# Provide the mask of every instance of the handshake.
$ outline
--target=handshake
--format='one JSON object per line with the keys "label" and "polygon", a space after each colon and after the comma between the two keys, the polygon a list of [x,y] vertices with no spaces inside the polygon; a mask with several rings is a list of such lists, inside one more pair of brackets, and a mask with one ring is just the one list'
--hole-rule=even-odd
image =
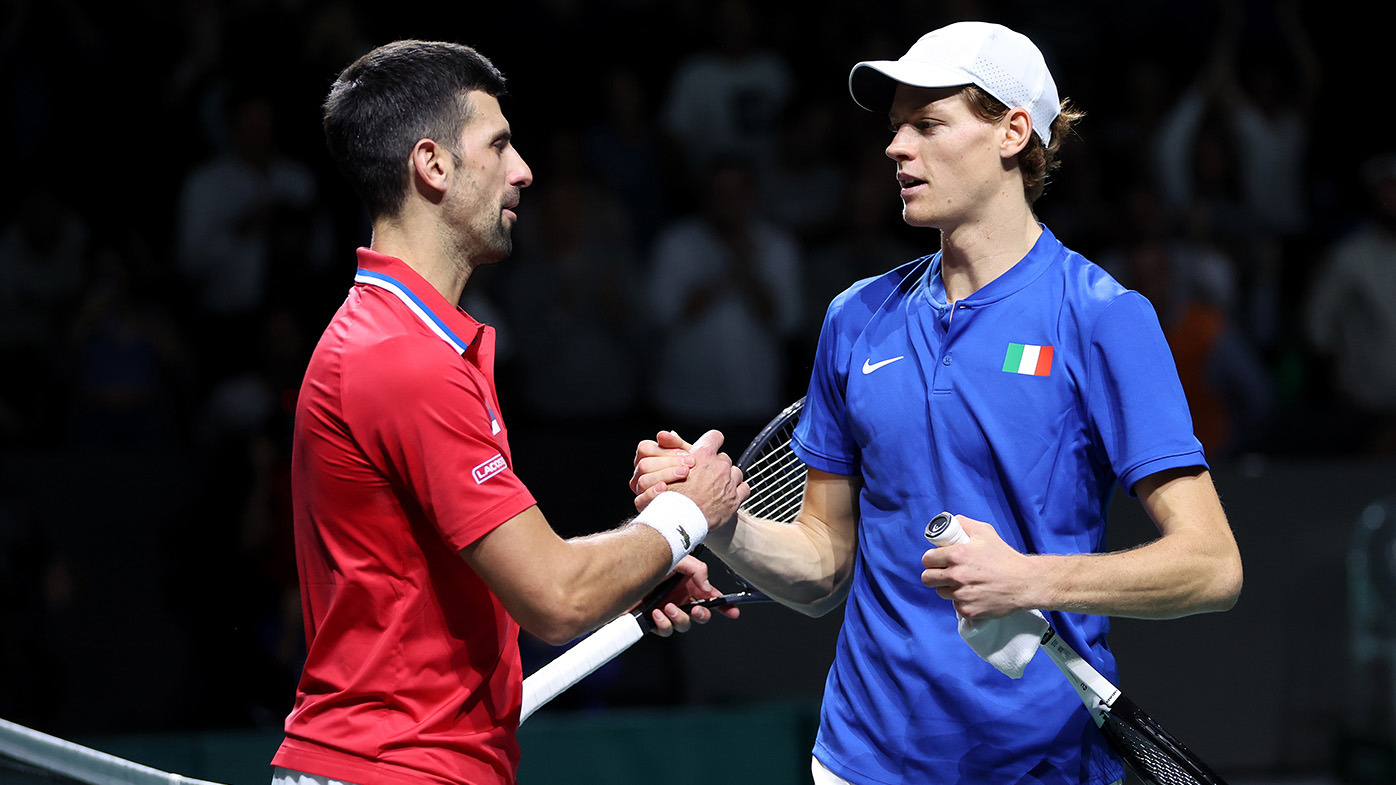
{"label": "handshake", "polygon": [[750,496],[750,488],[739,469],[727,454],[719,451],[725,438],[719,431],[709,430],[691,445],[673,431],[662,431],[652,440],[643,440],[637,446],[629,488],[636,494],[634,504],[637,512],[643,512],[662,492],[674,491],[691,499],[703,513],[710,531],[716,531],[730,524],[740,506]]}

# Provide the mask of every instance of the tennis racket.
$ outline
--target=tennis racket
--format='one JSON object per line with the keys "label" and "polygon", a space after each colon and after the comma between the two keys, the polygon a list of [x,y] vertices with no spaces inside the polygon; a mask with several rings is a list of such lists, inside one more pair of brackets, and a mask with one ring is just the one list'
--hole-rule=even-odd
{"label": "tennis racket", "polygon": [[[801,397],[768,423],[746,448],[736,462],[752,492],[741,508],[753,516],[786,523],[793,522],[801,507],[806,479],[806,467],[789,447],[804,401]],[[651,611],[662,606],[663,600],[682,577],[676,573],[649,594],[635,611],[621,615],[602,627],[524,680],[520,725],[539,708],[638,642],[653,626]],[[680,606],[686,611],[696,607],[716,608],[771,601],[769,597],[723,566],[738,589],[720,596],[691,602]]]}
{"label": "tennis racket", "polygon": [[[1137,776],[1150,785],[1226,785],[1225,781],[1080,656],[1048,623],[1040,644],[1077,693],[1094,721],[1114,749]],[[964,542],[969,538],[951,513],[943,512],[933,518],[926,527],[925,538],[938,547]]]}

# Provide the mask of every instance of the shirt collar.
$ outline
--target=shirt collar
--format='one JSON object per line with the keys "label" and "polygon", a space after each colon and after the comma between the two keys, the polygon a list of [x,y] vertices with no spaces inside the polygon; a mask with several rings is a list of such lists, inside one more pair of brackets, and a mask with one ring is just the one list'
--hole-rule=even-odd
{"label": "shirt collar", "polygon": [[450,303],[430,284],[402,260],[375,252],[365,247],[357,250],[358,266],[355,277],[356,284],[377,286],[401,300],[427,328],[463,355],[481,335],[485,328],[458,306]]}
{"label": "shirt collar", "polygon": [[[1065,248],[1055,236],[1045,225],[1039,224],[1043,231],[1026,256],[997,278],[960,302],[970,306],[981,306],[999,301],[1017,292],[1038,278],[1064,255]],[[931,302],[939,308],[947,308],[948,303],[941,274],[942,255],[937,251],[926,273],[925,288]]]}

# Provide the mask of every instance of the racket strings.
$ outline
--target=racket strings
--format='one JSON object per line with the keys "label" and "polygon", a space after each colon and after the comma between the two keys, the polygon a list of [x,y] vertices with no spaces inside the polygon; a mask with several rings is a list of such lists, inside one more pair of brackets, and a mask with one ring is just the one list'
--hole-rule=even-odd
{"label": "racket strings", "polygon": [[759,486],[762,497],[770,499],[780,498],[785,499],[792,495],[802,494],[804,488],[806,474],[804,465],[791,454],[784,465],[774,468],[769,472],[755,477],[749,480],[753,485],[753,494]]}
{"label": "racket strings", "polygon": [[790,449],[788,440],[782,444],[775,452],[762,456],[752,468],[750,474],[765,487],[780,484],[792,479],[799,483],[803,475],[803,464]]}
{"label": "racket strings", "polygon": [[761,504],[748,506],[748,512],[758,517],[785,523],[790,523],[794,521],[802,507],[803,497],[803,482],[794,482],[787,488],[777,493],[773,493],[762,500]]}
{"label": "racket strings", "polygon": [[[806,468],[790,448],[790,433],[781,433],[774,443],[769,444],[768,451],[759,455],[751,464],[745,478],[753,491],[744,507],[749,513],[758,517],[789,523],[795,520],[802,503],[806,477]],[[786,431],[794,431],[792,423]]]}
{"label": "racket strings", "polygon": [[[806,468],[791,449],[791,441],[804,401],[803,397],[789,406],[768,424],[743,452],[737,463],[752,491],[742,509],[755,517],[785,523],[793,522],[802,507],[806,477]],[[745,591],[757,592],[756,588],[724,565],[724,571]]]}

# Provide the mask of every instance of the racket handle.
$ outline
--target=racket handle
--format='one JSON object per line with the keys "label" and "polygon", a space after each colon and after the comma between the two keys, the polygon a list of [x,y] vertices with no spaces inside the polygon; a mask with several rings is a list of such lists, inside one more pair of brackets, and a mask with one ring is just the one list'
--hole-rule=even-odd
{"label": "racket handle", "polygon": [[934,517],[927,525],[924,535],[927,540],[937,547],[942,547],[961,543],[970,539],[961,526],[956,520],[954,515],[948,512],[942,512]]}
{"label": "racket handle", "polygon": [[666,597],[685,576],[681,573],[675,572],[653,589],[634,612],[623,614],[605,625],[524,680],[520,725],[536,710],[642,639],[652,626],[651,612],[663,605]]}
{"label": "racket handle", "polygon": [[773,602],[769,596],[759,591],[752,590],[726,594],[716,597],[691,601],[678,607],[687,612],[697,607],[716,608],[733,607],[753,603]]}
{"label": "racket handle", "polygon": [[642,624],[633,615],[626,613],[605,625],[524,680],[522,706],[519,721],[520,725],[536,710],[584,678],[643,638],[645,633]]}

